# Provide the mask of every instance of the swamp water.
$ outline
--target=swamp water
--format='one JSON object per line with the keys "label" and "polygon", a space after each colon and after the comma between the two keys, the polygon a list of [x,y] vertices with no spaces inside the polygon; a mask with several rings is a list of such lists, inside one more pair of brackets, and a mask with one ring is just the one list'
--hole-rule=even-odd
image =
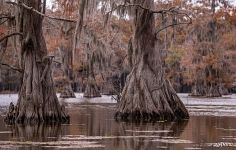
{"label": "swamp water", "polygon": [[0,95],[0,110],[1,114],[0,119],[0,149],[17,149],[21,150],[25,149],[34,150],[74,149],[81,149],[92,150],[96,149],[101,150],[164,150],[216,150],[214,149],[227,150],[236,149],[236,95],[233,95],[221,98],[209,99],[203,99],[191,98],[184,94],[179,95],[189,111],[191,116],[189,120],[180,122],[173,122],[139,123],[141,124],[134,123],[116,122],[113,117],[115,110],[115,101],[108,96],[104,96],[100,98],[90,99],[84,99],[81,94],[76,94],[76,99],[62,99],[61,102],[65,104],[71,119],[70,124],[59,125],[55,124],[50,126],[42,124],[33,126],[21,126],[23,125],[7,126],[4,124],[3,119],[7,109],[7,105],[11,102],[16,103],[17,95]]}

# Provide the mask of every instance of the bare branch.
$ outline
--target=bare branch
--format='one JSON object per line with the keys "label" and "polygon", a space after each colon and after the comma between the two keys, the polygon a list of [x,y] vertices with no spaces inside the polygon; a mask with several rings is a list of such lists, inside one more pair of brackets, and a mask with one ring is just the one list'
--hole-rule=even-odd
{"label": "bare branch", "polygon": [[157,34],[165,29],[166,29],[173,26],[182,25],[187,24],[188,25],[192,23],[190,22],[183,22],[179,23],[176,23],[168,25],[163,28],[158,30],[155,34],[157,35]]}
{"label": "bare branch", "polygon": [[12,36],[18,35],[22,36],[23,34],[18,32],[14,32],[14,33],[9,34],[5,36],[0,39],[0,43],[4,40]]}
{"label": "bare branch", "polygon": [[16,17],[13,16],[0,16],[0,19],[12,19]]}
{"label": "bare branch", "polygon": [[156,35],[163,30],[169,27],[179,25],[186,24],[190,24],[192,23],[192,19],[191,18],[188,14],[181,12],[178,11],[179,8],[174,7],[168,8],[170,9],[157,10],[153,10],[149,8],[143,7],[142,5],[136,4],[120,4],[122,5],[118,5],[118,6],[114,8],[113,7],[111,11],[107,12],[107,15],[111,14],[114,11],[120,8],[121,7],[138,7],[144,10],[148,10],[150,13],[159,14],[170,14],[185,15],[189,20],[189,22],[185,22],[174,24],[169,25],[161,29],[156,32]]}
{"label": "bare branch", "polygon": [[1,63],[0,61],[0,65],[5,66],[11,69],[19,72],[22,73],[24,71],[22,69],[15,67],[5,63]]}
{"label": "bare branch", "polygon": [[7,20],[8,22],[8,19],[6,19],[0,23],[0,25],[4,24]]}
{"label": "bare branch", "polygon": [[51,16],[44,14],[41,12],[40,12],[32,7],[30,7],[25,4],[21,2],[22,3],[10,2],[12,1],[7,1],[6,3],[22,7],[33,12],[37,13],[37,14],[42,16],[45,17],[56,20],[60,21],[73,22],[74,22],[75,24],[76,20],[69,19],[56,17]]}
{"label": "bare branch", "polygon": [[144,10],[147,10],[151,12],[149,13],[155,13],[160,14],[169,12],[175,9],[175,7],[172,7],[168,9],[158,10],[153,10],[150,8],[143,7],[142,5],[136,4],[122,4],[120,5],[119,5],[111,10],[112,11],[107,12],[107,14],[109,14],[118,9],[122,7],[138,7]]}
{"label": "bare branch", "polygon": [[161,29],[160,29],[155,33],[156,35],[165,29],[170,28],[168,27],[173,27],[174,26],[188,24],[186,25],[192,24],[192,19],[188,14],[181,12],[175,11],[177,10],[174,10],[170,11],[170,13],[178,15],[183,15],[188,18],[189,21],[188,22],[184,22],[174,23],[166,26]]}
{"label": "bare branch", "polygon": [[61,64],[63,63],[55,60],[52,61],[57,64]]}
{"label": "bare branch", "polygon": [[15,16],[11,16],[2,14],[1,13],[0,20],[5,20],[1,22],[0,21],[0,25],[4,23],[10,19],[10,20],[15,18]]}

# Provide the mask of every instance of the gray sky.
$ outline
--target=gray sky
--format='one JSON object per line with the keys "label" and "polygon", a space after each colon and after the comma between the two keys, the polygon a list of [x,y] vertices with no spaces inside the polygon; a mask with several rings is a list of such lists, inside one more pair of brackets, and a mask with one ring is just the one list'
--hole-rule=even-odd
{"label": "gray sky", "polygon": [[47,7],[50,8],[51,8],[52,4],[52,0],[47,0]]}

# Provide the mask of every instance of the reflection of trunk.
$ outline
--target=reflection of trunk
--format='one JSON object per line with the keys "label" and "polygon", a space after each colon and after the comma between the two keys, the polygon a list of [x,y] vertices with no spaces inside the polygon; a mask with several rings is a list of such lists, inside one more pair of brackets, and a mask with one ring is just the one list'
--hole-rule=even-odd
{"label": "reflection of trunk", "polygon": [[101,94],[100,93],[97,85],[96,82],[94,75],[93,68],[93,59],[91,59],[90,61],[89,59],[88,73],[88,77],[86,86],[84,94],[84,97],[92,98],[95,97],[101,97]]}
{"label": "reflection of trunk", "polygon": [[70,74],[69,71],[70,71],[69,68],[69,50],[66,49],[62,47],[60,48],[59,48],[61,56],[62,63],[63,77],[62,89],[60,97],[63,98],[75,98],[75,95],[72,88],[70,81],[69,74]]}
{"label": "reflection of trunk", "polygon": [[[134,19],[135,31],[133,43],[133,47],[132,60],[133,67],[128,77],[127,76],[127,81],[123,91],[116,115],[117,119],[128,120],[140,121],[163,120],[167,120],[184,119],[189,117],[188,113],[184,105],[179,98],[169,82],[163,76],[163,71],[161,61],[161,51],[157,44],[157,40],[155,36],[155,26],[154,15],[147,10],[143,10],[138,8],[135,13],[136,15]],[[147,8],[152,8],[154,5],[154,0],[139,0],[135,3],[142,5]]]}
{"label": "reflection of trunk", "polygon": [[[161,147],[171,147],[172,144],[168,141],[174,140],[178,141],[179,138],[185,129],[188,124],[188,120],[183,121],[171,122],[162,122],[153,124],[145,123],[131,123],[133,124],[123,122],[119,124],[120,127],[118,131],[119,131],[120,135],[124,135],[128,133],[133,137],[138,136],[144,136],[148,137],[155,136],[154,140],[146,140],[146,138],[139,138],[138,142],[137,143],[136,138],[125,139],[125,138],[120,140],[119,148],[122,149],[149,150],[154,148],[155,146],[158,150],[160,146]],[[160,133],[155,133],[155,131],[157,131]],[[167,142],[161,142],[159,141],[164,141],[163,140]],[[122,148],[120,147],[123,146]]]}
{"label": "reflection of trunk", "polygon": [[[23,141],[32,141],[43,142],[48,140],[48,137],[51,137],[58,138],[60,133],[61,133],[61,128],[60,124],[44,125],[46,124],[37,124],[32,126],[30,125],[24,125],[26,126],[19,125],[15,124],[17,125],[11,126],[13,133],[13,138],[19,139],[20,138],[25,140]],[[56,140],[55,138],[54,140]]]}
{"label": "reflection of trunk", "polygon": [[[21,8],[20,13],[20,31],[22,31],[23,35],[21,53],[21,64],[23,71],[22,81],[21,88],[19,92],[19,98],[16,106],[12,114],[10,110],[5,120],[8,123],[35,123],[44,121],[49,122],[63,122],[68,121],[68,117],[64,111],[64,107],[61,107],[57,98],[51,73],[51,69],[52,57],[47,56],[47,50],[45,40],[43,36],[42,27],[42,17],[32,11]],[[39,11],[41,11],[41,0],[23,0],[22,2],[29,6],[34,8]]]}
{"label": "reflection of trunk", "polygon": [[173,132],[169,132],[167,135],[167,136],[180,137],[180,136],[185,129],[188,124],[188,120],[184,120],[182,121],[172,122],[171,124],[171,128],[169,130]]}

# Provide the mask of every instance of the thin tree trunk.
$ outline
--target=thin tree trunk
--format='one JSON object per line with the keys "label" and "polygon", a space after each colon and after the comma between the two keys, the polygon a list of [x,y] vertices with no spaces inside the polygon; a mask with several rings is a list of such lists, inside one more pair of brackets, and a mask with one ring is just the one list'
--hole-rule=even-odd
{"label": "thin tree trunk", "polygon": [[192,85],[192,90],[190,95],[193,96],[204,96],[206,92],[204,85],[204,83],[195,82],[193,86]]}
{"label": "thin tree trunk", "polygon": [[60,98],[75,98],[75,95],[73,90],[71,84],[69,76],[69,71],[70,73],[69,66],[69,50],[65,49],[64,47],[60,47],[59,49],[61,54],[62,62],[63,77],[63,81],[62,90],[60,96]]}
{"label": "thin tree trunk", "polygon": [[[166,120],[172,120],[185,119],[189,117],[189,114],[181,100],[179,98],[169,82],[163,76],[163,70],[161,60],[161,50],[158,44],[155,34],[155,22],[153,13],[150,13],[150,11],[137,8],[135,11],[135,16],[134,20],[135,30],[133,41],[132,65],[132,69],[127,79],[126,84],[123,90],[120,102],[115,117],[118,119],[130,121],[143,121]],[[133,3],[139,4],[147,8],[152,8],[154,5],[154,0],[137,0]]]}
{"label": "thin tree trunk", "polygon": [[89,61],[88,70],[88,77],[86,86],[85,91],[83,96],[88,98],[101,97],[101,94],[100,93],[97,85],[96,82],[94,75],[93,66],[93,62],[92,57]]}
{"label": "thin tree trunk", "polygon": [[[29,10],[21,8],[19,13],[20,15],[19,19],[20,23],[20,32],[23,33],[21,53],[21,61],[23,72],[21,87],[19,93],[19,98],[17,103],[15,107],[11,104],[10,109],[5,119],[5,122],[10,124],[15,123],[20,123],[24,124],[27,123],[50,122],[66,122],[69,120],[69,116],[65,114],[65,110],[63,106],[60,105],[55,91],[53,80],[51,74],[51,69],[52,57],[47,56],[47,50],[45,40],[43,36],[42,23],[43,17]],[[41,12],[41,0],[22,0],[23,3]]]}
{"label": "thin tree trunk", "polygon": [[76,50],[80,37],[83,25],[84,13],[85,6],[86,4],[86,0],[81,0],[79,4],[79,12],[78,16],[79,15],[78,19],[76,23],[75,31],[73,39],[72,57],[72,68],[75,63],[75,56]]}

